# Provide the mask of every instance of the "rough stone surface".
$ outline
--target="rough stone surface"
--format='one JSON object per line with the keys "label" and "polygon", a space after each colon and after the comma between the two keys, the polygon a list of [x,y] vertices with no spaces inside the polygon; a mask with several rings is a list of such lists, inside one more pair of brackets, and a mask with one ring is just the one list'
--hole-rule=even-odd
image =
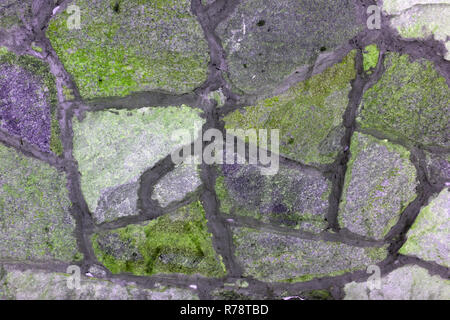
{"label": "rough stone surface", "polygon": [[262,176],[257,165],[228,165],[224,164],[221,170],[223,174],[216,179],[216,193],[219,198],[222,212],[251,217],[266,223],[285,226],[315,232],[323,231],[327,226],[325,218],[328,208],[328,197],[330,189],[330,184],[318,171],[311,169],[302,169],[295,167],[282,166],[274,176]]}
{"label": "rough stone surface", "polygon": [[449,246],[450,240],[450,193],[449,189],[444,189],[436,198],[431,201],[429,205],[423,208],[416,219],[413,225],[407,234],[407,241],[400,250],[400,254],[413,255],[429,261],[432,261],[450,268],[450,250]]}
{"label": "rough stone surface", "polygon": [[176,93],[182,93],[193,90],[205,81],[208,61],[208,48],[201,28],[196,18],[190,13],[190,0],[155,1],[151,2],[134,0],[128,1],[77,0],[70,3],[78,6],[82,15],[80,28],[69,30],[67,24],[69,13],[63,12],[51,21],[47,33],[55,50],[69,72],[73,75],[82,96],[88,98],[103,96],[121,96],[137,91],[160,89]]}
{"label": "rough stone surface", "polygon": [[139,275],[148,275],[160,273],[176,273],[193,274],[197,273],[207,276],[223,276],[225,271],[220,258],[214,251],[211,240],[211,235],[207,230],[206,221],[203,208],[200,202],[196,201],[180,209],[173,213],[162,216],[146,224],[138,225],[129,225],[124,228],[100,233],[93,236],[94,249],[98,258],[112,273],[129,272]]}
{"label": "rough stone surface", "polygon": [[68,211],[71,205],[66,187],[66,179],[65,174],[59,172],[47,164],[25,156],[10,148],[5,147],[0,143],[0,254],[0,259],[48,261],[59,260],[68,262],[80,259],[82,255],[78,252],[76,240],[74,236],[75,228],[75,222]]}
{"label": "rough stone surface", "polygon": [[319,163],[332,163],[341,148],[340,141],[344,134],[344,128],[342,124],[342,118],[348,104],[348,95],[351,89],[350,82],[355,76],[354,60],[355,52],[351,52],[343,61],[329,68],[322,73],[295,85],[284,94],[260,101],[257,105],[238,110],[224,118],[227,129],[280,129],[280,153],[288,157],[308,164]]}
{"label": "rough stone surface", "polygon": [[145,289],[130,283],[123,285],[104,280],[94,278],[82,277],[80,283],[80,289],[69,289],[67,284],[70,276],[73,275],[62,273],[56,273],[41,271],[30,271],[8,270],[0,279],[0,300],[197,300],[198,296],[189,290],[173,287],[165,287],[161,285],[153,289]]}
{"label": "rough stone surface", "polygon": [[172,171],[168,173],[156,184],[152,195],[152,199],[157,200],[162,207],[167,207],[171,202],[180,201],[187,195],[195,191],[201,184],[201,182],[197,166],[191,162],[192,158],[187,158],[186,163],[182,163],[176,166]]}
{"label": "rough stone surface", "polygon": [[417,38],[422,39],[431,36],[438,40],[445,42],[447,49],[446,59],[450,61],[450,42],[447,38],[450,34],[450,0],[407,0],[403,1],[393,0],[383,0],[383,9],[387,14],[392,15],[391,22],[392,27],[396,28],[401,36],[405,38]]}
{"label": "rough stone surface", "polygon": [[405,266],[391,272],[387,275],[381,278],[381,289],[373,288],[366,282],[359,283],[353,282],[345,285],[345,299],[348,300],[450,300],[450,281],[443,279],[437,275],[431,276],[426,269],[416,266]]}
{"label": "rough stone surface", "polygon": [[57,114],[57,106],[55,80],[54,76],[50,74],[49,67],[38,59],[30,56],[18,56],[0,47],[0,127],[10,133],[21,137],[28,142],[35,145],[43,152],[50,152],[50,150],[58,154],[62,154],[62,148],[59,136],[59,128]]}
{"label": "rough stone surface", "polygon": [[201,127],[202,120],[199,116],[199,112],[186,106],[181,107],[145,108],[132,111],[122,110],[109,110],[87,113],[86,118],[81,121],[74,119],[73,127],[74,133],[74,156],[78,163],[81,176],[81,188],[89,207],[97,222],[109,221],[122,216],[137,214],[136,206],[138,183],[139,178],[145,170],[152,167],[155,163],[183,145],[192,142],[181,139],[171,139],[171,135],[175,130],[182,129],[191,130],[193,140],[199,132],[193,129]]}
{"label": "rough stone surface", "polygon": [[[269,93],[278,85],[297,69],[313,64],[319,53],[327,50],[331,51],[356,35],[363,27],[356,17],[355,4],[351,1],[309,0],[305,1],[289,0],[285,1],[267,0],[250,0],[241,2],[230,17],[218,26],[217,33],[221,39],[226,52],[229,66],[229,79],[236,91],[244,92],[248,94]],[[329,20],[330,15],[335,18]]]}
{"label": "rough stone surface", "polygon": [[377,263],[386,257],[386,250],[382,248],[357,248],[340,243],[299,239],[291,236],[285,236],[249,228],[233,228],[233,237],[236,248],[236,257],[244,269],[244,274],[265,281],[285,281],[289,282],[306,281],[322,276],[335,275],[359,269],[365,269],[369,265]]}
{"label": "rough stone surface", "polygon": [[404,208],[416,197],[415,189],[417,185],[415,168],[409,160],[410,153],[403,147],[359,133],[354,133],[350,149],[351,157],[345,179],[345,184],[342,197],[343,200],[340,205],[339,219],[340,225],[355,233],[377,239],[382,239],[396,223]]}
{"label": "rough stone surface", "polygon": [[450,89],[445,80],[435,69],[432,62],[422,59],[411,62],[408,55],[401,55],[397,53],[387,53],[384,63],[386,70],[379,81],[364,93],[358,121],[362,128],[376,130],[397,139],[430,146],[450,147]]}

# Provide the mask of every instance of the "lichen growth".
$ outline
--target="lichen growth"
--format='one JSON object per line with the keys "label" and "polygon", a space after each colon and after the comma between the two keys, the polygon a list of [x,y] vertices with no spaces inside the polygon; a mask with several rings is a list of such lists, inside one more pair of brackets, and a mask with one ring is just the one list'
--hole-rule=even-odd
{"label": "lichen growth", "polygon": [[[348,103],[348,95],[351,89],[350,82],[356,76],[354,59],[356,51],[352,51],[343,61],[329,68],[323,72],[293,86],[284,94],[260,101],[254,106],[247,107],[242,111],[236,111],[224,118],[226,129],[280,129],[280,149],[281,153],[293,159],[310,164],[332,163],[340,150],[340,140],[343,135],[342,118]],[[260,145],[264,148],[268,146]]]}
{"label": "lichen growth", "polygon": [[443,132],[449,132],[450,114],[450,90],[444,77],[438,74],[431,62],[421,59],[410,63],[408,55],[401,55],[397,53],[388,53],[384,62],[386,70],[379,81],[364,93],[357,121],[363,129],[375,130],[395,139],[419,145],[449,147],[450,143],[449,137]]}
{"label": "lichen growth", "polygon": [[201,27],[190,11],[190,1],[184,0],[160,1],[117,1],[121,12],[116,12],[113,5],[106,1],[94,0],[96,1],[78,0],[71,3],[78,6],[83,14],[80,29],[69,30],[67,26],[68,13],[64,12],[53,18],[48,26],[47,35],[68,72],[72,74],[82,97],[89,98],[104,96],[123,96],[135,91],[159,89],[180,93],[191,91],[206,80],[207,66],[209,58],[207,45]]}
{"label": "lichen growth", "polygon": [[65,174],[58,171],[47,164],[21,154],[0,144],[0,198],[0,219],[2,223],[0,227],[0,259],[7,259],[44,261],[59,260],[69,262],[80,260],[82,255],[78,251],[75,236],[75,222],[69,211],[71,204],[66,187],[67,182]]}
{"label": "lichen growth", "polygon": [[363,67],[365,72],[371,73],[371,69],[373,69],[377,66],[379,57],[379,50],[376,44],[372,44],[372,45],[367,46],[364,48],[363,55]]}
{"label": "lichen growth", "polygon": [[174,213],[162,216],[145,225],[128,225],[127,227],[108,232],[93,235],[93,245],[95,253],[99,260],[113,273],[130,272],[137,275],[149,275],[163,273],[169,273],[200,274],[205,276],[220,277],[225,275],[225,269],[220,257],[215,252],[212,245],[212,236],[207,230],[206,220],[203,207],[198,200],[178,210]]}

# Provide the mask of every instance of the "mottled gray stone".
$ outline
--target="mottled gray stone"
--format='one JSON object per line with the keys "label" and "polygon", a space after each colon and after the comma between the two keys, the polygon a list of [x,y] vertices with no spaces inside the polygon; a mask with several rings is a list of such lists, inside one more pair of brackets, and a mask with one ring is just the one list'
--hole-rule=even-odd
{"label": "mottled gray stone", "polygon": [[268,94],[299,68],[313,64],[315,60],[321,51],[333,50],[353,37],[365,26],[358,22],[355,5],[353,1],[308,0],[304,1],[292,0],[279,1],[275,0],[249,0],[241,1],[231,16],[220,24],[217,29],[217,33],[221,39],[226,52],[229,66],[229,79],[235,90],[251,94],[261,93]]}
{"label": "mottled gray stone", "polygon": [[308,240],[247,228],[236,227],[232,229],[236,255],[238,262],[243,266],[245,276],[252,276],[263,281],[286,281],[291,282],[311,280],[318,277],[337,275],[359,269],[363,269],[382,260],[386,257],[386,250],[382,248],[359,248],[336,242],[331,242]]}
{"label": "mottled gray stone", "polygon": [[398,220],[402,211],[416,197],[415,190],[417,184],[415,168],[409,160],[409,153],[405,148],[390,143],[384,140],[379,140],[367,135],[355,132],[351,140],[351,157],[346,174],[343,194],[339,212],[339,224],[357,234],[381,240]]}
{"label": "mottled gray stone", "polygon": [[30,270],[26,271],[8,270],[0,281],[0,300],[198,300],[197,294],[191,290],[174,287],[168,287],[158,284],[155,288],[147,289],[140,287],[133,283],[122,283],[120,284],[109,281],[81,276],[80,289],[68,289],[69,274]]}
{"label": "mottled gray stone", "polygon": [[325,218],[328,208],[328,198],[331,186],[330,182],[319,172],[313,169],[309,169],[292,166],[282,165],[275,175],[265,176],[260,173],[260,169],[255,165],[224,164],[222,168],[223,175],[216,180],[216,192],[219,197],[222,212],[251,217],[266,223],[270,223],[315,232],[319,232],[325,229],[327,225]]}
{"label": "mottled gray stone", "polygon": [[375,282],[363,282],[359,283],[353,282],[346,284],[344,289],[346,300],[450,300],[450,281],[442,278],[437,275],[431,276],[426,269],[416,266],[405,266],[391,272],[381,278],[380,288],[374,288]]}

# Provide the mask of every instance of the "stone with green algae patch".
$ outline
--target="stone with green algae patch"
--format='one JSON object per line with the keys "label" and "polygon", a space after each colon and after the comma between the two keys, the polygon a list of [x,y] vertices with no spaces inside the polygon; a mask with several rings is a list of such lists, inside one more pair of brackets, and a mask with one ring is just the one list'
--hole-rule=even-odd
{"label": "stone with green algae patch", "polygon": [[69,289],[68,284],[71,280],[72,274],[59,273],[36,270],[28,270],[24,271],[16,270],[2,270],[0,265],[0,274],[4,274],[0,281],[0,300],[198,300],[197,294],[191,290],[158,284],[153,288],[149,289],[140,287],[131,282],[127,283],[117,283],[110,281],[82,276],[80,280],[80,288],[76,289]]}
{"label": "stone with green algae patch", "polygon": [[437,275],[430,275],[426,269],[413,265],[409,265],[397,269],[382,277],[380,282],[381,288],[371,286],[377,283],[360,282],[362,283],[353,282],[346,284],[344,288],[345,294],[345,300],[450,300],[450,281],[442,278]]}
{"label": "stone with green algae patch", "polygon": [[163,273],[201,274],[205,276],[218,277],[224,276],[225,272],[221,259],[215,252],[212,245],[212,237],[207,228],[204,210],[202,205],[198,200],[172,213],[164,215],[150,222],[139,225],[129,225],[124,228],[98,233],[93,236],[93,245],[97,258],[113,273],[130,272],[137,275],[149,275]]}
{"label": "stone with green algae patch", "polygon": [[81,176],[81,189],[95,220],[99,223],[113,220],[119,217],[138,214],[137,205],[137,194],[140,176],[157,162],[185,144],[192,143],[181,138],[172,140],[171,134],[176,130],[183,129],[192,131],[192,139],[195,139],[203,121],[198,110],[184,105],[180,107],[144,108],[131,111],[123,110],[107,110],[87,113],[84,119],[80,121],[75,118],[73,123],[74,139],[74,145],[73,154],[78,163]]}
{"label": "stone with green algae patch", "polygon": [[352,138],[350,150],[351,156],[346,174],[342,198],[339,209],[339,224],[357,234],[381,240],[398,220],[403,210],[416,197],[415,190],[417,184],[415,167],[409,160],[409,153],[405,148],[372,137],[361,133],[355,132]]}
{"label": "stone with green algae patch", "polygon": [[2,0],[0,7],[0,32],[2,29],[7,30],[11,30],[11,29],[24,26],[24,21],[29,23],[31,20],[31,14],[32,0],[23,0],[19,2],[15,0]]}
{"label": "stone with green algae patch", "polygon": [[255,165],[232,165],[224,164],[221,169],[221,173],[216,180],[216,193],[219,199],[221,212],[241,216],[253,218],[263,222],[313,232],[320,232],[326,229],[328,225],[325,218],[328,210],[328,198],[331,187],[331,183],[318,171],[310,168],[302,168],[294,166],[282,165],[275,175],[266,176],[261,174],[259,168]]}
{"label": "stone with green algae patch", "polygon": [[399,252],[406,255],[413,255],[428,261],[432,261],[450,268],[450,250],[449,246],[450,240],[450,192],[448,188],[442,191],[438,196],[431,200],[429,204],[421,210],[410,230],[407,232],[407,240]]}
{"label": "stone with green algae patch", "polygon": [[78,252],[75,236],[75,221],[72,217],[69,210],[71,205],[66,187],[67,182],[65,174],[58,171],[46,163],[25,156],[11,148],[0,145],[0,259],[46,261],[58,260],[68,262],[78,260],[83,256]]}
{"label": "stone with green algae patch", "polygon": [[409,60],[409,56],[396,53],[387,53],[384,63],[386,70],[379,81],[364,93],[357,120],[361,127],[366,130],[376,130],[391,138],[415,144],[446,147],[450,147],[450,89],[445,80],[435,69],[432,62],[422,59],[417,60],[413,62]]}
{"label": "stone with green algae patch", "polygon": [[307,281],[317,278],[328,276],[336,276],[348,272],[360,269],[366,269],[368,265],[375,264],[381,261],[386,257],[387,251],[383,248],[363,248],[350,246],[342,243],[301,239],[296,237],[274,233],[267,231],[241,227],[234,227],[232,230],[237,260],[243,268],[245,276],[252,276],[260,280],[274,282],[274,281],[295,282]]}
{"label": "stone with green algae patch", "polygon": [[343,125],[343,116],[349,101],[348,96],[351,89],[350,83],[355,77],[354,50],[342,61],[323,72],[293,86],[286,93],[260,101],[254,106],[245,107],[244,110],[237,110],[224,118],[226,129],[280,129],[280,153],[285,156],[304,163],[313,164],[332,163],[341,148],[340,142],[345,132]]}
{"label": "stone with green algae patch", "polygon": [[361,30],[365,29],[365,21],[359,22],[356,13],[356,4],[352,1],[338,0],[286,0],[282,1],[272,0],[249,0],[240,2],[237,7],[227,19],[220,23],[216,31],[221,40],[227,55],[229,70],[229,79],[235,92],[250,94],[266,95],[271,93],[290,75],[300,68],[307,68],[313,65],[319,54],[325,51],[329,52],[344,44]]}
{"label": "stone with green algae patch", "polygon": [[191,91],[202,84],[206,80],[209,57],[207,44],[200,25],[190,9],[191,4],[190,0],[129,1],[77,0],[70,3],[79,7],[81,16],[81,28],[69,30],[67,24],[69,13],[63,12],[52,19],[47,31],[47,35],[66,69],[73,76],[82,96],[86,98],[109,96],[124,96],[132,92],[159,89],[175,93],[183,93]]}

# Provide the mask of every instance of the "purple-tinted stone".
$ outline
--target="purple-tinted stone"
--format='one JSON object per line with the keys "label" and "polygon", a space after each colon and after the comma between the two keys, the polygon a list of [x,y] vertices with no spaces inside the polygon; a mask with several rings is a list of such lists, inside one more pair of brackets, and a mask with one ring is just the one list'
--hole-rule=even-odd
{"label": "purple-tinted stone", "polygon": [[7,65],[2,65],[0,68],[0,127],[11,134],[19,136],[30,143],[36,145],[42,152],[50,152],[51,118],[49,99],[49,89],[43,85],[39,78],[28,71],[17,66]]}

